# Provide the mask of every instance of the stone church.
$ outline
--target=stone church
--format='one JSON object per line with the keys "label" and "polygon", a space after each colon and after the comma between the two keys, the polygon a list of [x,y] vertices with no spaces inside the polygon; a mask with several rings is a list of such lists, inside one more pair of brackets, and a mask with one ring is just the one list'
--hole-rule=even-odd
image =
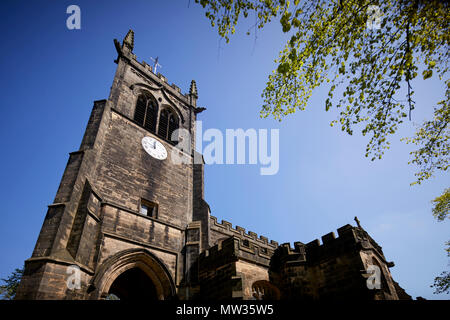
{"label": "stone church", "polygon": [[[54,201],[50,204],[32,255],[25,263],[25,271],[16,295],[16,299],[157,299],[161,300],[230,299],[296,299],[307,300],[330,299],[405,299],[410,298],[393,279],[389,270],[395,264],[387,261],[381,248],[360,225],[356,218],[357,226],[345,225],[337,230],[337,236],[332,232],[308,243],[295,242],[292,247],[288,243],[280,245],[276,242],[223,220],[219,222],[211,213],[204,196],[204,164],[193,160],[201,155],[194,152],[185,155],[190,163],[176,164],[170,159],[176,152],[182,153],[171,138],[178,128],[190,132],[192,149],[195,150],[195,122],[199,114],[206,109],[197,105],[198,94],[195,81],[191,82],[189,93],[185,94],[145,62],[139,62],[133,53],[134,33],[131,29],[122,42],[114,40],[118,55],[115,61],[117,68],[108,100],[95,101],[79,150],[71,152]],[[372,287],[368,283],[372,275],[377,276]],[[69,276],[76,280],[74,286],[69,285]],[[374,265],[379,272],[370,273]]]}

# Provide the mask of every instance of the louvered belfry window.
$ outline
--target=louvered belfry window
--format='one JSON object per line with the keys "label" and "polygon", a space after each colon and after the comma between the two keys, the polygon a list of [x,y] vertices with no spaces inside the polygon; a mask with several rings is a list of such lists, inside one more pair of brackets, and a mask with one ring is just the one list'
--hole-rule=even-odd
{"label": "louvered belfry window", "polygon": [[161,110],[159,122],[159,127],[158,134],[164,138],[167,139],[167,131],[168,125],[169,113],[167,109]]}
{"label": "louvered belfry window", "polygon": [[[174,132],[177,128],[178,130],[178,118],[168,109],[163,109],[160,114],[159,125],[158,134],[165,139],[171,141],[173,131]],[[176,138],[175,141],[177,140]]]}
{"label": "louvered belfry window", "polygon": [[155,133],[156,129],[157,106],[155,101],[149,97],[145,95],[141,94],[138,98],[135,111],[134,119],[137,123],[145,128],[150,131]]}
{"label": "louvered belfry window", "polygon": [[[171,115],[169,119],[168,134],[168,139],[170,140],[172,139],[172,135],[175,130],[178,129],[178,121],[176,117],[172,114]],[[176,141],[179,139],[173,139]]]}

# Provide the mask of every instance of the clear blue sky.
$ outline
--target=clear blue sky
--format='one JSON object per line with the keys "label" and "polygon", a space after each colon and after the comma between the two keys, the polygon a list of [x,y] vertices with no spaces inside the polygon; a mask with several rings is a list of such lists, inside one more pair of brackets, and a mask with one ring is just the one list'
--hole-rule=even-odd
{"label": "clear blue sky", "polygon": [[[187,93],[191,79],[197,80],[200,106],[208,107],[200,116],[204,129],[280,128],[280,169],[277,175],[261,176],[257,165],[212,165],[205,168],[206,198],[214,215],[279,242],[310,241],[353,221],[356,214],[362,225],[383,248],[386,257],[397,265],[391,269],[394,278],[414,297],[447,298],[447,295],[435,296],[430,287],[435,276],[449,267],[443,244],[449,239],[449,222],[438,223],[431,215],[431,200],[449,186],[449,174],[442,174],[418,187],[409,185],[414,179],[415,168],[407,165],[411,148],[398,140],[413,133],[413,122],[419,123],[430,114],[432,104],[442,98],[443,87],[433,79],[415,82],[417,107],[410,122],[392,140],[392,148],[381,161],[372,162],[363,156],[367,139],[358,135],[349,136],[328,125],[337,113],[324,111],[325,90],[315,92],[306,111],[295,113],[280,123],[271,119],[260,119],[261,94],[278,53],[286,39],[278,23],[269,25],[255,37],[244,35],[251,20],[241,25],[229,44],[220,41],[216,30],[211,27],[201,7],[189,1],[82,1],[0,1],[0,24],[2,32],[2,58],[0,62],[1,113],[0,124],[1,139],[0,184],[2,222],[0,226],[0,278],[4,277],[30,257],[44,218],[47,204],[52,203],[70,152],[78,149],[94,101],[108,97],[116,66],[112,61],[117,57],[112,38],[122,40],[129,28],[135,29],[135,53],[140,61],[151,62],[150,57],[159,56],[163,74]],[[66,25],[66,7],[75,3],[81,7],[81,30],[67,30]]]}

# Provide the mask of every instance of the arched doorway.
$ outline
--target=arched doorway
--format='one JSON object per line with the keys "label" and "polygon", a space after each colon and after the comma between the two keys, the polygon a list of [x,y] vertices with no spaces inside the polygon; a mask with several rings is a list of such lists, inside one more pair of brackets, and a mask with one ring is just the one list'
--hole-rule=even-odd
{"label": "arched doorway", "polygon": [[108,294],[108,298],[112,295],[116,297],[116,299],[128,301],[143,300],[157,300],[157,292],[155,286],[150,278],[139,268],[133,268],[124,272],[115,279],[110,288]]}
{"label": "arched doorway", "polygon": [[125,300],[166,300],[175,297],[175,286],[170,273],[164,264],[154,255],[150,252],[144,249],[130,249],[118,253],[106,260],[99,269],[92,281],[89,296],[92,299],[104,299],[109,298]]}

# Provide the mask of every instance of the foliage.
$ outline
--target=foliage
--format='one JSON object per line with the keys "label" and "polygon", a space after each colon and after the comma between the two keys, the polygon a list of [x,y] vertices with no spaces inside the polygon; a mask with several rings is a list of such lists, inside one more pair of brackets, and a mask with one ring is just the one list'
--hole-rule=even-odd
{"label": "foliage", "polygon": [[[413,143],[422,147],[410,153],[413,155],[413,160],[409,162],[414,164],[421,168],[419,172],[415,174],[418,178],[413,184],[419,183],[431,177],[435,169],[446,171],[449,166],[450,144],[450,131],[448,127],[450,120],[450,109],[449,105],[450,89],[446,90],[447,100],[443,100],[438,103],[441,107],[434,110],[434,118],[430,121],[425,121],[421,128],[418,129],[414,138],[410,138],[404,139],[409,143]],[[440,200],[447,198],[447,213],[448,211],[448,188],[441,197],[435,199],[434,202],[439,198],[444,197]],[[434,209],[432,214],[435,214]],[[441,210],[446,208],[444,206]]]}
{"label": "foliage", "polygon": [[[434,284],[430,286],[435,288],[434,294],[445,293],[449,294],[450,292],[450,272],[443,271],[440,275],[440,276],[435,277],[434,282]],[[447,246],[446,250],[447,252],[447,256],[450,257],[450,242],[449,240],[446,244]]]}
{"label": "foliage", "polygon": [[[441,196],[435,198],[432,202],[434,206],[432,210],[434,217],[439,221],[443,221],[449,217],[450,201],[450,188],[446,188]],[[434,283],[431,287],[435,287],[435,294],[447,292],[446,293],[450,293],[450,272],[443,271],[439,276],[434,278]],[[447,247],[446,249],[448,257],[450,257],[450,241],[446,243]]]}
{"label": "foliage", "polygon": [[446,217],[448,217],[450,209],[450,188],[447,188],[443,193],[441,196],[435,198],[432,202],[434,206],[432,210],[434,217],[439,221],[444,221]]}
{"label": "foliage", "polygon": [[23,275],[24,270],[23,268],[19,269],[17,267],[7,279],[1,279],[1,280],[4,284],[0,286],[0,295],[1,299],[6,300],[10,300],[14,299],[17,289],[18,286]]}
{"label": "foliage", "polygon": [[434,287],[435,289],[434,293],[437,294],[446,292],[448,294],[450,291],[450,272],[446,272],[444,271],[439,276],[435,278],[434,283],[431,287]]}
{"label": "foliage", "polygon": [[[445,1],[431,0],[398,0],[384,1],[362,0],[303,0],[195,0],[206,9],[206,16],[218,29],[219,35],[229,41],[230,35],[234,33],[240,17],[246,18],[253,12],[256,18],[255,28],[262,28],[273,19],[279,19],[283,31],[291,36],[275,63],[279,65],[271,74],[263,93],[264,102],[261,112],[262,117],[272,116],[279,120],[297,110],[304,110],[313,90],[323,84],[329,84],[329,90],[325,105],[327,111],[334,106],[341,111],[337,119],[331,122],[332,126],[339,123],[341,130],[353,135],[354,126],[363,125],[362,134],[370,136],[365,155],[373,160],[381,157],[389,146],[388,136],[394,134],[415,107],[413,97],[412,82],[422,70],[422,78],[427,79],[435,75],[444,82],[447,89],[446,99],[437,103],[433,120],[425,122],[415,137],[407,141],[419,145],[419,150],[412,152],[412,162],[420,167],[416,184],[432,176],[435,169],[446,171],[448,167],[450,146],[449,137],[449,96],[450,80],[446,79],[450,54],[448,49],[450,38],[449,26],[450,20],[449,4]],[[379,25],[374,18],[379,11]],[[341,98],[335,99],[337,93]]]}
{"label": "foliage", "polygon": [[[289,34],[290,38],[276,61],[277,67],[270,75],[262,96],[264,100],[261,111],[261,117],[271,116],[280,121],[297,110],[304,110],[314,89],[322,85],[330,86],[324,108],[327,112],[333,107],[340,111],[337,119],[332,121],[330,126],[339,125],[342,131],[352,135],[355,127],[362,126],[361,134],[370,138],[364,155],[372,160],[381,159],[386,149],[390,147],[389,136],[394,134],[407,118],[411,119],[411,114],[415,107],[413,81],[421,76],[424,81],[435,76],[443,83],[445,99],[435,102],[433,118],[424,122],[417,130],[414,137],[402,139],[408,143],[417,145],[418,149],[411,152],[412,159],[409,163],[418,166],[415,185],[433,176],[436,170],[446,171],[449,166],[450,142],[450,130],[448,124],[450,120],[450,81],[448,74],[450,31],[450,15],[449,2],[444,0],[302,0],[194,0],[206,9],[206,15],[213,27],[217,26],[219,35],[229,42],[229,38],[235,31],[240,17],[246,18],[253,12],[257,21],[253,28],[262,28],[274,19],[278,19],[283,32]],[[446,189],[442,195],[433,200],[433,215],[442,222],[448,214],[449,207],[450,189]],[[443,272],[435,281],[436,293],[448,291],[450,273]]]}

